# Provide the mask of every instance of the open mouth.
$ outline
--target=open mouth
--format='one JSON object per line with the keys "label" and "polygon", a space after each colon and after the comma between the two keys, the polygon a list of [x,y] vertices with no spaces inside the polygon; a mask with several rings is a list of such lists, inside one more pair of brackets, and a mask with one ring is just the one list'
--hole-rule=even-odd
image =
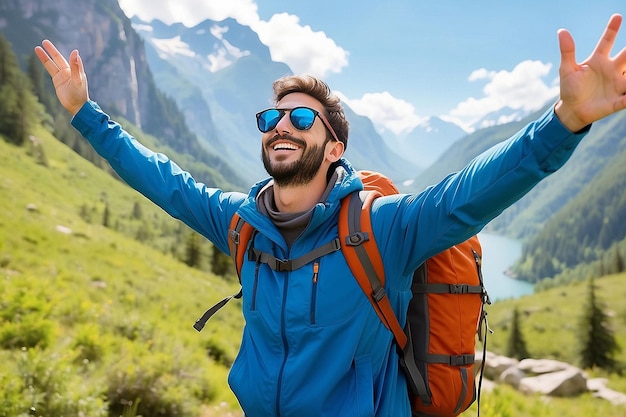
{"label": "open mouth", "polygon": [[294,151],[299,149],[299,146],[296,145],[291,143],[285,142],[277,142],[271,147],[275,151]]}

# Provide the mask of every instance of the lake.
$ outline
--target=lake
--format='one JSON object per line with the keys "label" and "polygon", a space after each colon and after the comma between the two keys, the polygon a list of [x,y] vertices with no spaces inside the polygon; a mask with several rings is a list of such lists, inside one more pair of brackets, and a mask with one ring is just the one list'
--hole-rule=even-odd
{"label": "lake", "polygon": [[482,245],[483,255],[483,275],[486,288],[492,302],[498,300],[510,298],[516,298],[523,295],[532,294],[534,290],[533,284],[523,281],[516,280],[511,278],[504,273],[521,255],[522,246],[520,241],[497,235],[481,232],[479,238]]}

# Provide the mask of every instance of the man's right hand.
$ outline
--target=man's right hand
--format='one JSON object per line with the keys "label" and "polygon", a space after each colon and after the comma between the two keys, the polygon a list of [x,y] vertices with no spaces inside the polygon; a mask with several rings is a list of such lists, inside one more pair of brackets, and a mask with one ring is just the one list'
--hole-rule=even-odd
{"label": "man's right hand", "polygon": [[82,61],[77,50],[73,50],[69,57],[69,64],[50,40],[44,40],[41,46],[35,47],[35,53],[51,77],[58,98],[63,107],[74,116],[89,99],[87,79]]}

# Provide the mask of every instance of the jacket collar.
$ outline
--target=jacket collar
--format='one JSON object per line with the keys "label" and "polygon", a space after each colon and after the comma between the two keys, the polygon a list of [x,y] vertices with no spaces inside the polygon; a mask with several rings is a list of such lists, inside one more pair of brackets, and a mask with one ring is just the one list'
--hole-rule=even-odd
{"label": "jacket collar", "polygon": [[[348,160],[342,157],[336,169],[338,174],[334,186],[322,208],[322,203],[318,204],[315,209],[311,220],[314,224],[322,221],[332,215],[339,210],[341,199],[345,197],[354,191],[363,190],[363,185],[357,173]],[[260,214],[257,209],[256,202],[256,198],[262,189],[272,181],[270,177],[256,183],[251,189],[246,199],[239,209],[239,213],[242,218],[259,230],[268,227],[271,222],[267,217]]]}

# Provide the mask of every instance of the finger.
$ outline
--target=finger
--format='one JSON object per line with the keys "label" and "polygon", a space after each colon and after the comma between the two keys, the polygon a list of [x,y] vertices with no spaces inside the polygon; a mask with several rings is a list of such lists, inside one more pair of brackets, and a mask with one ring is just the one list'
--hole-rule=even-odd
{"label": "finger", "polygon": [[598,53],[602,55],[609,56],[611,50],[613,46],[619,30],[622,20],[622,16],[618,14],[615,14],[611,16],[603,34],[598,42],[594,51],[594,53]]}
{"label": "finger", "polygon": [[43,48],[40,46],[36,46],[34,49],[35,53],[37,57],[41,62],[41,63],[45,65],[46,61],[50,60],[50,58]]}
{"label": "finger", "polygon": [[570,69],[576,67],[575,44],[573,39],[570,33],[565,29],[560,29],[558,32],[558,36],[559,44],[561,55],[561,69],[564,70]]}
{"label": "finger", "polygon": [[54,45],[53,43],[48,40],[43,40],[42,45],[49,56],[51,60],[52,60],[59,70],[65,69],[69,67],[69,64],[63,56]]}
{"label": "finger", "polygon": [[34,51],[37,57],[40,61],[46,70],[50,74],[48,75],[54,76],[60,70],[57,66],[53,61],[45,50],[41,46],[36,46]]}
{"label": "finger", "polygon": [[84,69],[81,57],[80,59],[78,50],[73,50],[70,55],[71,73],[72,78],[77,84],[81,84],[83,80]]}

